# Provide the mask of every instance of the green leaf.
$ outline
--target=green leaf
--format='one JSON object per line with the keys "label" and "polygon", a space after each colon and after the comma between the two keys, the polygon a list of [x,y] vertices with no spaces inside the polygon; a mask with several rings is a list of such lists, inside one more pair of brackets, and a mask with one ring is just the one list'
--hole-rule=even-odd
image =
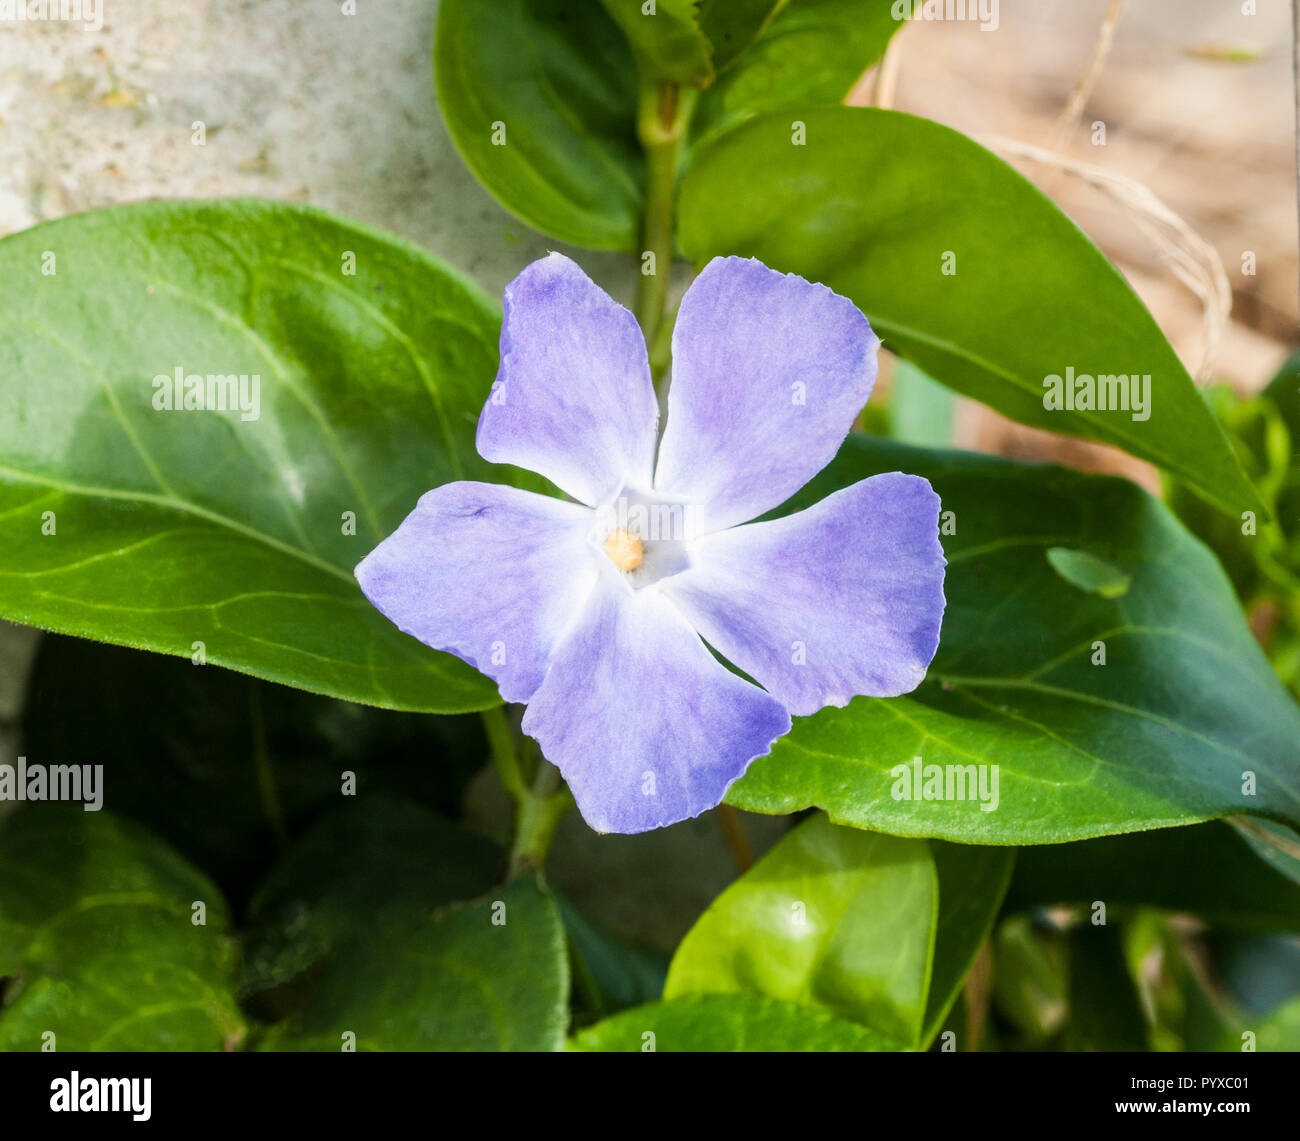
{"label": "green leaf", "polygon": [[1229,822],[1256,855],[1293,883],[1300,884],[1300,835],[1290,829],[1271,821],[1241,816],[1230,818]]}
{"label": "green leaf", "polygon": [[[806,119],[802,110],[819,105],[839,103],[848,95],[864,72],[881,58],[892,36],[903,26],[892,14],[893,0],[789,0],[769,18],[760,35],[727,71],[719,61],[719,80],[701,96],[691,128],[701,147],[705,139],[766,112],[782,112],[788,146],[793,119]],[[701,24],[716,27],[719,18],[702,9]],[[733,18],[739,24],[749,0],[744,0]],[[730,9],[735,0],[719,0]]]}
{"label": "green leaf", "polygon": [[[637,135],[637,55],[650,73],[679,76],[682,82],[699,85],[707,74],[707,45],[700,35],[689,0],[659,0],[657,16],[643,16],[636,0],[525,0],[441,0],[433,57],[439,105],[451,137],[474,175],[505,208],[549,236],[594,249],[640,252],[645,179],[643,153]],[[700,11],[700,19],[725,38],[722,62],[727,68],[698,98],[680,160],[688,164],[693,142],[759,112],[841,100],[882,52],[897,26],[884,0],[792,0],[764,25],[747,0],[742,11],[720,6]]]}
{"label": "green leaf", "polygon": [[532,875],[515,881],[473,902],[452,904],[422,918],[413,930],[384,925],[330,962],[302,1015],[276,1028],[262,1046],[274,1050],[338,1050],[351,1032],[356,1050],[483,1051],[541,1051],[562,1049],[568,1016],[568,971],[563,929],[553,901]]}
{"label": "green leaf", "polygon": [[[9,976],[0,1017],[0,1050],[98,1051],[234,1049],[247,1031],[230,986],[237,955],[225,903],[215,885],[166,846],[140,828],[102,812],[87,812],[71,802],[23,807],[0,826],[0,977]],[[206,907],[205,923],[194,923],[196,902]],[[53,1046],[43,1035],[54,1033]]]}
{"label": "green leaf", "polygon": [[356,956],[355,948],[374,938],[375,931],[419,926],[432,909],[487,891],[502,866],[502,854],[493,844],[418,806],[379,795],[351,799],[316,825],[269,875],[253,898],[249,911],[249,934],[241,990],[251,994],[288,983],[333,958]]}
{"label": "green leaf", "polygon": [[951,390],[941,385],[908,361],[896,357],[891,375],[888,408],[888,434],[899,442],[928,447],[947,447],[952,443],[957,399]]}
{"label": "green leaf", "polygon": [[1286,508],[1287,482],[1291,460],[1290,434],[1278,408],[1266,398],[1242,399],[1227,385],[1213,385],[1204,390],[1205,398],[1224,429],[1240,461],[1263,498],[1272,519],[1257,517],[1249,527],[1246,514],[1228,516],[1209,504],[1190,487],[1175,477],[1164,480],[1165,500],[1192,533],[1205,542],[1220,560],[1244,604],[1253,606],[1268,592],[1267,571],[1276,558],[1285,564],[1285,530],[1296,514]]}
{"label": "green leaf", "polygon": [[787,0],[699,0],[699,24],[712,49],[713,64],[716,70],[722,71],[746,51],[758,37],[766,24],[785,4]]}
{"label": "green leaf", "polygon": [[657,999],[662,994],[668,963],[668,956],[632,945],[588,919],[565,897],[552,889],[569,940],[574,976],[575,996],[581,1004],[577,1009],[588,1018],[610,1014]]}
{"label": "green leaf", "polygon": [[589,248],[632,251],[637,248],[643,197],[643,160],[635,129],[637,89],[636,64],[626,39],[598,0],[503,0],[489,5],[477,0],[441,0],[434,46],[434,73],[439,104],[451,138],[475,176],[505,208],[548,235]]}
{"label": "green leaf", "polygon": [[1261,394],[1275,405],[1287,426],[1295,447],[1300,448],[1300,350],[1290,355]]}
{"label": "green leaf", "polygon": [[1048,562],[1061,577],[1081,590],[1109,599],[1121,597],[1126,594],[1131,583],[1131,577],[1118,568],[1086,551],[1074,550],[1064,547],[1049,547],[1045,553]]}
{"label": "green leaf", "polygon": [[[488,708],[499,700],[490,682],[459,661],[402,634],[364,599],[351,574],[356,563],[410,511],[423,491],[453,479],[490,473],[473,449],[473,426],[496,369],[499,310],[475,289],[412,246],[315,211],[251,200],[123,206],[43,225],[0,241],[0,271],[12,287],[0,344],[0,369],[12,378],[0,398],[0,616],[54,630],[205,661],[339,698],[393,708],[442,712]],[[154,379],[183,375],[245,376],[259,380],[257,413],[156,409]]]}
{"label": "green leaf", "polygon": [[938,840],[928,843],[939,881],[939,906],[932,968],[921,1044],[928,1044],[940,1030],[961,989],[979,948],[989,937],[1007,889],[1016,857],[1016,849],[949,844]]}
{"label": "green leaf", "polygon": [[458,813],[466,786],[488,753],[478,715],[435,717],[370,708],[276,686],[225,670],[197,668],[186,660],[56,635],[43,636],[30,679],[22,723],[24,747],[30,761],[86,757],[102,765],[114,812],[143,824],[212,876],[238,909],[277,857],[280,834],[298,835],[323,811],[338,808],[342,773],[352,772],[367,801],[377,794],[413,798],[441,812]]}
{"label": "green leaf", "polygon": [[974,850],[926,843],[836,827],[819,815],[797,827],[715,901],[684,939],[672,961],[663,996],[670,999],[689,994],[748,993],[808,1004],[867,1026],[890,1039],[913,1047],[925,1045],[939,1028],[980,943],[987,936],[1007,882],[1013,853],[997,849]]}
{"label": "green leaf", "polygon": [[921,1038],[938,903],[937,877],[926,843],[836,827],[819,815],[795,829],[713,903],[684,939],[671,963],[663,997],[705,993],[750,993],[812,1005],[867,1026],[896,1041],[912,1044]]}
{"label": "green leaf", "polygon": [[[1156,323],[1118,272],[1062,212],[1013,169],[969,139],[945,126],[896,112],[850,107],[809,107],[794,114],[806,127],[805,145],[794,145],[790,111],[763,115],[728,132],[698,153],[681,186],[678,211],[680,246],[697,264],[722,253],[756,256],[772,267],[824,283],[858,303],[889,347],[912,360],[936,379],[1025,423],[1112,443],[1179,474],[1231,515],[1259,507],[1259,499],[1213,417]],[[1146,420],[1134,420],[1142,411],[1046,409],[1044,379],[1072,370],[1078,376],[1151,376]]]}
{"label": "green leaf", "polygon": [[1300,354],[1292,355],[1260,395],[1244,400],[1227,385],[1212,386],[1205,394],[1241,460],[1264,499],[1271,517],[1227,516],[1212,511],[1176,479],[1166,480],[1166,500],[1187,526],[1214,551],[1226,569],[1251,616],[1251,623],[1281,679],[1300,700]]}
{"label": "green leaf", "polygon": [[703,86],[711,81],[713,73],[710,44],[701,31],[696,0],[656,0],[653,11],[646,11],[642,0],[599,0],[625,35],[637,60],[641,75],[646,80]]}
{"label": "green leaf", "polygon": [[[1159,502],[1128,481],[968,454],[924,451],[855,436],[792,507],[877,472],[899,470],[929,477],[956,532],[945,536],[947,605],[938,653],[922,686],[907,698],[865,699],[803,719],[729,791],[728,801],[748,810],[783,813],[821,806],[838,822],[896,833],[984,843],[1047,843],[1190,823],[1246,811],[1295,825],[1300,819],[1300,710],[1279,683],[1247,627],[1222,569]],[[1059,544],[1091,551],[1133,575],[1129,593],[1112,600],[1082,593],[1052,570],[1043,552]],[[964,766],[952,774],[985,778],[985,798],[903,799],[915,788],[906,768],[919,756],[923,765]]]}
{"label": "green leaf", "polygon": [[736,995],[696,995],[638,1007],[602,1021],[576,1035],[569,1043],[570,1050],[589,1052],[629,1051],[748,1052],[872,1052],[900,1050],[899,1046],[866,1029],[813,1008],[766,998]]}
{"label": "green leaf", "polygon": [[1184,829],[1167,829],[1065,844],[1022,849],[1004,906],[1008,912],[1055,904],[1087,904],[1102,900],[1109,910],[1126,906],[1148,906],[1195,915],[1211,924],[1245,930],[1300,930],[1300,885],[1261,861],[1248,842],[1227,823],[1215,822]]}

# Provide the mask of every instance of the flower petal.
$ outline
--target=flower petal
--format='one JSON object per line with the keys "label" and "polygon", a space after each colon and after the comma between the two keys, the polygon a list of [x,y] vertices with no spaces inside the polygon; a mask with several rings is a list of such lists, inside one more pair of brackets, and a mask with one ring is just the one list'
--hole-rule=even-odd
{"label": "flower petal", "polygon": [[898,696],[919,685],[937,648],[944,605],[943,585],[945,561],[938,535],[939,500],[926,479],[896,472],[874,476],[833,494],[812,507],[792,515],[707,536],[692,551],[692,568],[663,582],[664,593],[723,656],[758,681],[795,715],[806,716],[827,705],[843,706],[856,695]]}
{"label": "flower petal", "polygon": [[649,488],[657,435],[658,407],[651,379],[644,339],[633,315],[610,298],[570,259],[554,253],[527,266],[505,289],[498,378],[478,422],[477,450],[488,461],[512,464],[542,474],[575,498],[594,507],[629,482]]}
{"label": "flower petal", "polygon": [[870,394],[876,377],[878,341],[867,320],[851,302],[822,285],[772,270],[755,260],[730,257],[713,259],[690,286],[681,304],[673,336],[673,369],[666,427],[659,456],[655,490],[701,503],[707,529],[718,530],[753,518],[784,502],[832,459]]}
{"label": "flower petal", "polygon": [[675,823],[718,805],[728,787],[792,725],[788,714],[777,701],[720,665],[677,611],[653,590],[631,591],[612,568],[592,595],[587,612],[555,654],[546,678],[527,708],[522,729],[538,741],[545,756],[559,767],[589,825],[600,832],[636,833]]}
{"label": "flower petal", "polygon": [[597,579],[598,553],[587,540],[593,512],[582,506],[504,486],[466,481],[444,485],[426,493],[399,527],[358,564],[355,574],[367,598],[400,629],[438,650],[450,651],[495,680],[505,701],[526,702],[541,683],[554,646],[585,604]]}

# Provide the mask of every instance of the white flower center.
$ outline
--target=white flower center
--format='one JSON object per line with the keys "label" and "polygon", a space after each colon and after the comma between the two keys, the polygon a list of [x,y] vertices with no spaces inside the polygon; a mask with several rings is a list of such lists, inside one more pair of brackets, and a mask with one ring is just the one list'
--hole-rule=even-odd
{"label": "white flower center", "polygon": [[688,543],[694,536],[692,532],[695,510],[693,505],[624,486],[607,504],[595,509],[596,521],[590,537],[622,574],[633,589],[640,589],[687,569],[690,564]]}

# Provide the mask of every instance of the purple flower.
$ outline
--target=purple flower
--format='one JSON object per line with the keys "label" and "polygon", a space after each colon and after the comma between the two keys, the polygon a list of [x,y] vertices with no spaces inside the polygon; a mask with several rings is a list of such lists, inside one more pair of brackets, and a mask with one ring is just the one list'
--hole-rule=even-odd
{"label": "purple flower", "polygon": [[[455,482],[427,492],[399,528],[362,561],[355,573],[369,600],[400,628],[436,649],[452,652],[495,680],[505,701],[528,703],[522,726],[563,773],[587,822],[598,831],[635,833],[675,823],[718,805],[731,784],[802,716],[862,695],[894,697],[918,686],[938,645],[945,560],[938,538],[938,499],[926,479],[900,473],[880,474],[838,491],[806,510],[767,522],[747,523],[783,503],[831,460],[873,389],[879,341],[855,305],[826,288],[739,257],[714,259],[694,281],[681,303],[672,342],[673,374],[663,438],[643,337],[631,313],[608,297],[570,259],[553,254],[530,265],[506,289],[499,375],[478,422],[477,447],[483,458],[540,472],[576,502],[479,482]],[[741,678],[717,660],[708,647],[757,683]]]}

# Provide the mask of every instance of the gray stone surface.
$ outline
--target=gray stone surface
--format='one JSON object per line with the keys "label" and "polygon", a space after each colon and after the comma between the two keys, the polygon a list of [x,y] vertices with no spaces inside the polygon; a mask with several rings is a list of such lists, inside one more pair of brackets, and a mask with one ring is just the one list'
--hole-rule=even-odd
{"label": "gray stone surface", "polygon": [[[345,15],[338,0],[107,0],[99,32],[64,23],[0,26],[0,233],[72,212],[141,199],[253,195],[310,203],[401,234],[455,264],[496,295],[525,263],[561,245],[538,235],[496,205],[466,170],[441,123],[433,88],[430,52],[437,0],[358,0],[355,15]],[[607,287],[626,297],[634,279],[624,258],[583,252],[582,263]],[[206,146],[191,143],[196,121],[206,124]]]}

